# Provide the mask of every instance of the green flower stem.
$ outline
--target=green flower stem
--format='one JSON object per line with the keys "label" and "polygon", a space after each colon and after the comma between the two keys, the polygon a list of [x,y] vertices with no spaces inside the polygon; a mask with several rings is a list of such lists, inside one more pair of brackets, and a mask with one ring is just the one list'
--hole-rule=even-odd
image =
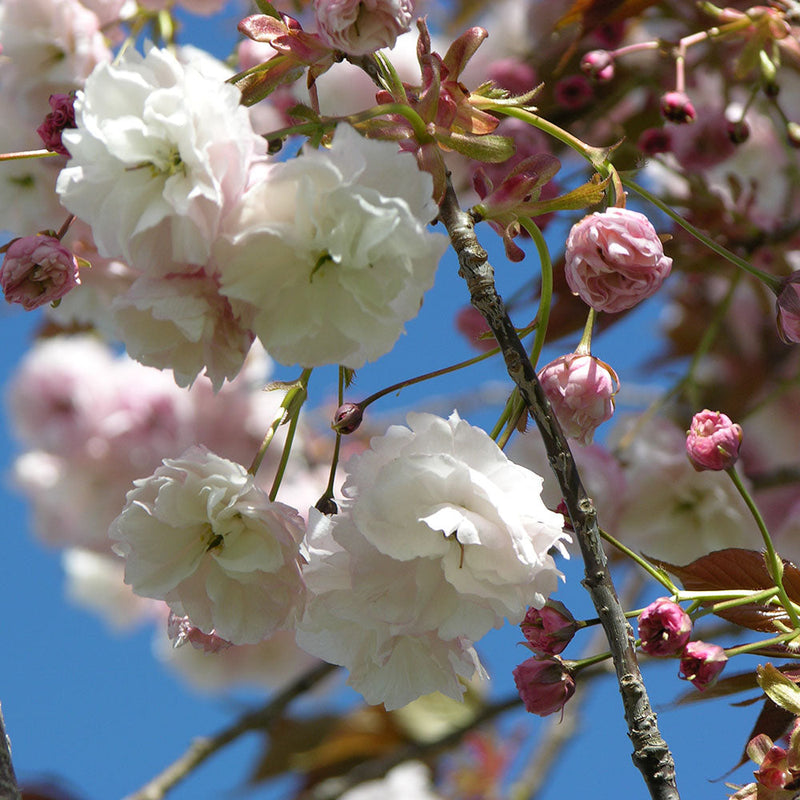
{"label": "green flower stem", "polygon": [[[709,598],[696,598],[697,594],[705,594],[716,600],[721,596],[730,597],[731,592],[680,592],[678,596],[674,598],[677,603],[689,599],[694,600],[686,611],[694,621],[710,614],[716,614],[731,608],[752,604],[768,604],[774,600],[779,605],[781,601],[777,600],[778,591],[775,586],[760,592],[753,592],[749,590],[733,590],[736,596],[730,599],[722,599],[718,602],[704,606],[704,601]],[[788,628],[782,625],[779,620],[772,620],[773,624],[780,627],[788,633]]]}
{"label": "green flower stem", "polygon": [[536,366],[545,342],[552,303],[553,287],[553,268],[548,246],[540,228],[529,217],[519,217],[518,221],[530,236],[536,247],[540,262],[541,279],[540,298],[536,316],[536,332],[531,351],[530,360],[532,364]]}
{"label": "green flower stem", "polygon": [[582,659],[571,661],[565,660],[564,663],[574,674],[586,668],[610,659],[612,657],[610,652],[607,651],[602,653]]}
{"label": "green flower stem", "polygon": [[[291,416],[286,438],[281,457],[269,495],[270,501],[274,502],[277,496],[293,445],[293,441],[299,420],[299,407]],[[304,387],[302,394],[302,401],[304,401],[306,392]]]}
{"label": "green flower stem", "polygon": [[325,130],[333,130],[341,121],[354,126],[385,115],[399,115],[404,117],[409,123],[413,130],[416,141],[421,144],[433,140],[422,118],[410,106],[400,103],[388,103],[379,105],[358,113],[337,117],[326,117],[317,121],[307,122],[279,129],[263,135],[264,139],[271,140],[296,135],[308,136],[319,132],[320,126]]}
{"label": "green flower stem", "polygon": [[779,598],[795,629],[800,633],[800,619],[795,605],[788,596],[783,586],[782,577],[784,568],[782,559],[776,553],[768,530],[761,514],[748,491],[742,482],[734,466],[726,470],[754,518],[762,537],[766,551],[765,560],[768,571],[775,582]]}
{"label": "green flower stem", "polygon": [[736,266],[757,278],[772,290],[775,294],[779,293],[782,283],[780,279],[756,268],[746,261],[717,243],[686,220],[680,215],[654,195],[627,177],[621,175],[621,180],[624,185],[650,202],[670,217],[685,230],[716,253]]}
{"label": "green flower stem", "polygon": [[[536,333],[531,349],[530,359],[532,366],[536,366],[544,346],[552,303],[553,285],[553,275],[552,262],[546,242],[540,229],[531,218],[520,216],[517,221],[528,233],[536,246],[540,261],[541,281],[539,306],[535,317]],[[504,448],[517,426],[521,417],[526,413],[524,405],[515,387],[498,422],[490,435],[497,441],[499,447]],[[505,425],[505,430],[500,437],[500,433]]]}
{"label": "green flower stem", "polygon": [[0,162],[6,161],[52,157],[59,154],[45,149],[40,150],[22,151],[7,153],[0,153]]}
{"label": "green flower stem", "polygon": [[[495,356],[500,352],[500,348],[496,347],[480,355],[464,361],[396,383],[378,391],[357,404],[363,410],[372,403],[388,394],[394,393],[406,387],[465,368]],[[523,336],[530,332],[531,326],[519,332]]]}
{"label": "green flower stem", "polygon": [[650,563],[602,529],[600,527],[599,532],[602,538],[635,562],[658,582],[670,591],[671,596],[679,594],[679,590],[666,573],[650,564]]}
{"label": "green flower stem", "polygon": [[737,655],[749,653],[767,647],[777,644],[782,644],[796,639],[798,635],[798,631],[792,631],[772,638],[725,649],[725,653],[729,658]]}
{"label": "green flower stem", "polygon": [[[332,455],[328,481],[326,488],[318,502],[317,507],[325,501],[333,499],[335,479],[339,458],[342,434],[338,431],[336,431],[334,450]],[[344,401],[344,392],[346,381],[345,372],[345,368],[340,366],[338,380],[338,405],[341,406]]]}
{"label": "green flower stem", "polygon": [[614,194],[611,204],[620,204],[624,206],[625,195],[622,180],[616,169],[609,160],[609,156],[614,148],[600,148],[589,145],[572,134],[529,110],[523,108],[489,104],[480,104],[486,110],[511,116],[521,120],[539,129],[575,151],[587,160],[602,178],[610,178]]}
{"label": "green flower stem", "polygon": [[[253,461],[248,469],[249,473],[255,476],[263,460],[265,454],[278,428],[282,424],[290,417],[296,419],[307,394],[307,386],[312,370],[306,368],[297,380],[290,384],[286,384],[287,391],[272,421]],[[281,477],[285,465],[283,457],[279,471]],[[291,448],[291,443],[287,436],[287,445]],[[275,383],[275,388],[282,384]]]}
{"label": "green flower stem", "polygon": [[720,332],[725,317],[730,307],[736,289],[741,279],[741,272],[735,271],[727,291],[721,302],[715,305],[712,319],[705,329],[702,337],[693,355],[685,375],[679,382],[676,388],[684,388],[688,399],[691,401],[691,405],[695,407],[699,405],[695,396],[696,392],[694,376],[703,358],[707,355]]}

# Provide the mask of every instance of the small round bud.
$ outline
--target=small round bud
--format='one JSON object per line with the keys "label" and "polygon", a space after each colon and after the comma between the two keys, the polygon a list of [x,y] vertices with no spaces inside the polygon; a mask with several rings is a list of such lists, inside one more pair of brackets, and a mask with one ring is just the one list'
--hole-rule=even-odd
{"label": "small round bud", "polygon": [[678,604],[667,598],[659,598],[644,609],[638,617],[638,628],[642,651],[653,656],[668,656],[675,655],[681,652],[689,640],[692,628],[691,618]]}
{"label": "small round bud", "polygon": [[696,111],[688,96],[683,92],[671,91],[662,96],[660,106],[662,116],[669,121],[679,124],[687,124],[693,122],[696,118]]}
{"label": "small round bud", "polygon": [[735,144],[742,144],[750,137],[750,127],[746,120],[740,119],[741,120],[729,121],[727,122],[726,131],[728,137],[731,142]]}
{"label": "small round bud", "polygon": [[743,434],[741,426],[733,422],[724,414],[706,409],[694,415],[690,428],[687,434],[686,449],[689,460],[696,471],[729,469],[737,462]]}
{"label": "small round bud", "polygon": [[728,660],[723,648],[714,644],[710,644],[697,640],[688,643],[684,649],[680,662],[679,677],[689,681],[699,690],[703,691],[715,682]]}
{"label": "small round bud", "polygon": [[583,55],[580,64],[581,70],[590,78],[598,82],[607,82],[613,79],[614,75],[614,60],[612,54],[605,50],[593,50]]}
{"label": "small round bud", "polygon": [[789,122],[786,126],[787,142],[788,140],[789,145],[795,148],[800,148],[800,123],[794,122]]}
{"label": "small round bud", "polygon": [[343,403],[336,411],[331,426],[336,432],[344,435],[352,433],[357,430],[361,423],[363,418],[363,410],[358,404],[350,403]]}
{"label": "small round bud", "polygon": [[513,670],[513,675],[516,686],[527,711],[540,716],[546,716],[561,710],[575,692],[575,681],[571,672],[559,658],[529,658]]}
{"label": "small round bud", "polygon": [[573,616],[562,602],[548,599],[543,609],[529,608],[520,627],[530,649],[539,655],[556,655],[562,652],[578,630],[578,626]]}

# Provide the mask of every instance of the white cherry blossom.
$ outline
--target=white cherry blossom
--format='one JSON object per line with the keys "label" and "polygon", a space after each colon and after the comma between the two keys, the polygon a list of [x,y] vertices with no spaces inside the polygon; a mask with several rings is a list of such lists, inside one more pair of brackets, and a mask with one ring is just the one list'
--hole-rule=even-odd
{"label": "white cherry blossom", "polygon": [[151,477],[133,482],[135,488],[128,493],[126,506],[108,530],[118,554],[126,557],[125,580],[140,595],[164,600],[177,615],[186,616],[205,633],[215,629],[217,635],[236,644],[252,644],[291,624],[296,613],[302,609],[304,594],[299,547],[305,525],[295,510],[283,504],[271,502],[266,494],[255,486],[252,476],[240,465],[217,456],[203,447],[191,447],[178,459],[166,459]]}
{"label": "white cherry blossom", "polygon": [[399,153],[393,143],[364,139],[351,126],[339,125],[330,150],[305,150],[300,157],[273,167],[249,189],[225,224],[227,234],[213,251],[220,271],[222,293],[230,298],[236,310],[242,307],[253,310],[253,329],[271,355],[281,363],[312,367],[333,362],[356,369],[389,351],[403,331],[404,324],[418,313],[424,293],[431,287],[438,262],[449,242],[445,236],[426,231],[426,224],[436,216],[431,177],[418,169],[412,155]]}
{"label": "white cherry blossom", "polygon": [[298,643],[314,655],[349,668],[349,683],[371,703],[396,708],[435,690],[458,699],[464,691],[461,680],[481,670],[472,644],[505,620],[519,623],[529,605],[541,606],[556,588],[559,574],[550,551],[568,541],[561,516],[546,509],[541,499],[542,479],[510,461],[484,431],[470,425],[454,414],[447,420],[428,414],[408,414],[408,427],[392,426],[384,436],[373,438],[370,449],[351,459],[339,515],[327,518],[312,510],[307,537],[309,565],[305,572],[309,595],[306,612],[298,627]]}
{"label": "white cherry blossom", "polygon": [[217,234],[222,214],[237,200],[244,187],[253,159],[265,153],[265,141],[253,132],[248,111],[239,104],[239,91],[210,72],[206,65],[183,64],[171,52],[151,47],[143,57],[130,47],[117,64],[100,64],[90,75],[75,104],[77,130],[65,131],[63,139],[72,157],[58,179],[57,190],[65,207],[90,224],[99,252],[106,257],[121,257],[133,266],[155,275],[173,272],[176,263],[204,266],[208,259],[211,243]]}

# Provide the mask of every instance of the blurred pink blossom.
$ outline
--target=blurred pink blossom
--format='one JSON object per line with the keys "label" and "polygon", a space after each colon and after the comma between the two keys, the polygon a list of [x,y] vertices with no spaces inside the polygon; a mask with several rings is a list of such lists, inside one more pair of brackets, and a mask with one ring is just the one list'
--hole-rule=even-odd
{"label": "blurred pink blossom", "polygon": [[776,301],[778,331],[782,340],[787,343],[800,343],[800,271],[796,271],[786,279]]}
{"label": "blurred pink blossom", "polygon": [[314,0],[314,11],[320,35],[328,45],[349,55],[364,55],[372,53],[379,49],[393,46],[398,36],[409,29],[413,16],[413,0]]}

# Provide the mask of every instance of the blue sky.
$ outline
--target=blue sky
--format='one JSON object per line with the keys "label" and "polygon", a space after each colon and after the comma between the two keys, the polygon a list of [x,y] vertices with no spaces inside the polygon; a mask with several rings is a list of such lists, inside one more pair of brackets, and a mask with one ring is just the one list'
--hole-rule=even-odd
{"label": "blue sky", "polygon": [[[2,519],[3,551],[0,599],[5,611],[1,625],[0,695],[18,774],[23,781],[56,776],[85,800],[110,800],[134,790],[176,758],[195,736],[215,732],[262,695],[245,691],[211,698],[197,693],[151,655],[152,630],[148,628],[126,636],[113,636],[102,621],[65,603],[59,553],[44,549],[30,534],[27,507],[9,486],[8,475],[16,450],[6,424],[0,427],[0,515]],[[644,787],[632,763],[618,695],[613,681],[604,678],[592,691],[581,718],[579,737],[567,750],[541,800],[552,800],[590,791],[593,799],[645,797]],[[663,709],[660,718],[662,729],[675,754],[684,798],[725,797],[723,785],[707,785],[736,762],[756,713],[755,708],[731,708],[724,700],[678,710]],[[435,287],[394,355],[359,373],[359,397],[400,377],[442,366],[447,360],[472,355],[451,325],[454,312],[468,300],[453,257],[443,259]],[[226,796],[241,782],[258,748],[259,738],[251,735],[216,758],[170,795],[175,800],[209,800]],[[597,343],[595,354],[614,364],[624,382],[645,355],[641,349],[656,325],[658,305],[647,304],[622,327]],[[447,415],[457,395],[467,396],[485,379],[505,380],[502,366],[496,361],[466,374],[443,379],[434,386],[404,391],[400,398],[389,398],[381,409],[400,408],[434,394],[441,400],[426,402],[425,408]],[[4,386],[43,318],[3,306],[0,310],[0,382]],[[510,692],[510,669],[526,656],[516,630],[506,629],[489,635],[478,647],[495,678],[494,691],[500,696]],[[187,39],[224,56],[234,39],[236,16],[229,12],[187,28]],[[676,679],[676,662],[646,666],[654,704],[664,707],[687,686]],[[580,564],[575,560],[565,566],[568,580],[559,596],[577,615],[594,616],[587,597],[580,586]],[[520,265],[503,266],[501,281],[515,287],[536,264],[528,259]],[[333,372],[323,373],[316,387],[321,398],[333,388]],[[472,418],[475,422],[490,424],[495,411]],[[494,260],[501,265],[501,248],[491,247]],[[525,716],[534,731],[542,722]],[[281,793],[268,791],[253,796],[278,797]],[[445,340],[447,348],[430,345]],[[647,600],[659,595],[652,588]]]}

